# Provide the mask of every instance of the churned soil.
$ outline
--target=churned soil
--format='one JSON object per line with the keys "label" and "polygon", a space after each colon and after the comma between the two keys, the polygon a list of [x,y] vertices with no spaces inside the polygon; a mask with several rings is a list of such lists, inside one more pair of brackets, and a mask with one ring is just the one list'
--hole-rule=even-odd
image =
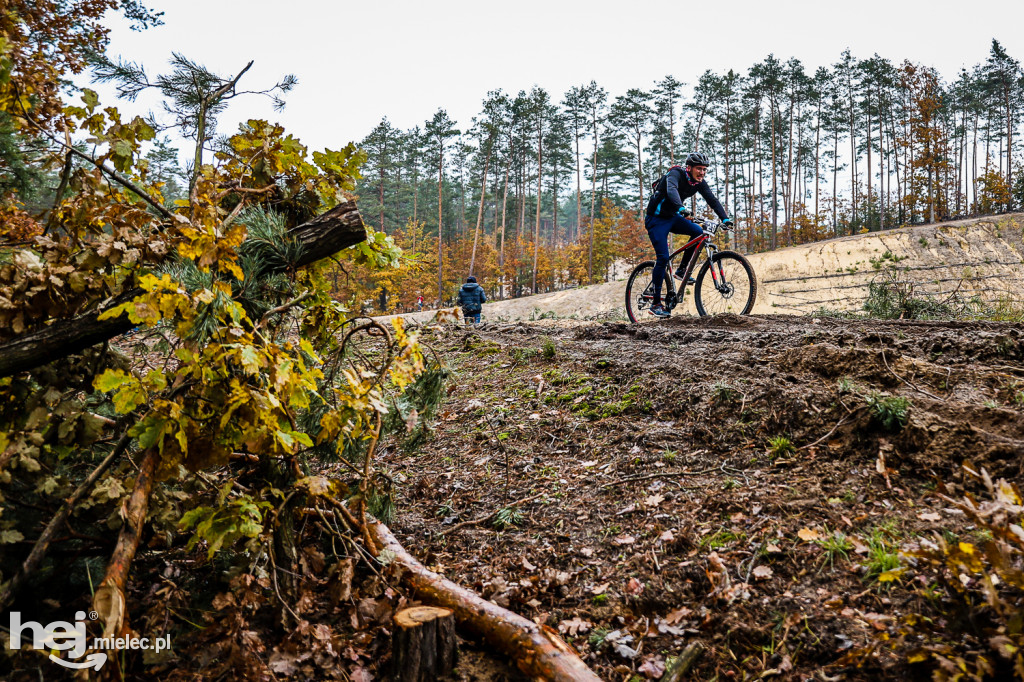
{"label": "churned soil", "polygon": [[[995,477],[1020,482],[1024,460],[1024,328],[1020,324],[898,321],[778,316],[727,317],[684,317],[638,325],[609,322],[566,325],[518,324],[425,328],[421,337],[448,366],[447,394],[425,441],[383,443],[378,457],[397,482],[395,533],[426,565],[498,603],[561,632],[604,680],[657,679],[682,651],[696,642],[704,649],[688,679],[930,679],[930,662],[912,664],[892,640],[909,614],[935,615],[919,581],[898,570],[919,539],[945,532],[968,538],[973,530],[950,503],[934,495],[937,485],[955,497],[978,489],[964,462]],[[466,666],[463,679],[503,679],[514,674]]]}

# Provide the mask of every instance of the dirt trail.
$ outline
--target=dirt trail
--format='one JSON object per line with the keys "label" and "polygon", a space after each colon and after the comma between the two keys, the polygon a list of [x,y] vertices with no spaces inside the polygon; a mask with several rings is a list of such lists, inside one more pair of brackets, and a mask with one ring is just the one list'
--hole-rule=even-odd
{"label": "dirt trail", "polygon": [[[937,616],[910,572],[894,583],[880,584],[878,546],[893,556],[938,531],[972,537],[964,518],[930,495],[939,480],[958,493],[977,488],[961,474],[965,458],[996,475],[1019,481],[1024,467],[1024,327],[1012,324],[850,321],[787,316],[722,316],[637,325],[594,323],[569,328],[522,324],[485,325],[478,329],[434,328],[423,333],[452,369],[449,393],[428,440],[412,453],[391,441],[381,455],[401,484],[395,533],[428,564],[504,606],[561,630],[605,680],[656,679],[668,660],[696,640],[706,648],[691,679],[811,679],[878,680],[928,674],[928,663],[912,665],[890,643],[874,648],[910,612]],[[899,404],[905,398],[905,426],[886,418]],[[950,642],[964,641],[944,619]],[[837,537],[849,539],[842,550],[828,549]]]}
{"label": "dirt trail", "polygon": [[[920,291],[944,295],[956,290],[968,297],[976,295],[989,302],[1001,298],[1020,301],[1024,290],[1024,213],[1003,216],[908,227],[888,231],[860,234],[748,256],[758,277],[759,291],[753,314],[807,314],[821,307],[843,310],[859,309],[866,297],[868,285],[884,267],[896,266],[904,277],[917,283]],[[485,304],[483,318],[492,321],[531,320],[545,314],[565,318],[624,318],[623,308],[625,281],[615,282]],[[674,314],[696,315],[691,296]],[[407,316],[424,322],[433,315],[425,312]]]}

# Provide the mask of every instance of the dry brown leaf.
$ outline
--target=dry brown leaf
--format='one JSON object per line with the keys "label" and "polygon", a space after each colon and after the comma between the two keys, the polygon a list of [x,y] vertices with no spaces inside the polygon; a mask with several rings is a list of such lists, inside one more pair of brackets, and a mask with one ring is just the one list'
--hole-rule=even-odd
{"label": "dry brown leaf", "polygon": [[798,537],[803,540],[807,542],[815,541],[820,539],[820,534],[815,530],[807,528],[802,528],[798,533]]}
{"label": "dry brown leaf", "polygon": [[764,565],[756,566],[752,572],[752,573],[755,578],[765,580],[773,577],[773,572],[771,568]]}
{"label": "dry brown leaf", "polygon": [[633,595],[637,595],[641,594],[644,590],[644,584],[640,581],[634,577],[631,577],[627,583],[625,590],[629,594]]}
{"label": "dry brown leaf", "polygon": [[665,496],[657,492],[656,494],[648,496],[644,501],[645,506],[652,507],[657,507],[665,500]]}
{"label": "dry brown leaf", "polygon": [[593,624],[590,622],[574,617],[573,619],[560,621],[558,625],[558,630],[563,634],[567,634],[571,636],[575,636],[579,633],[585,633],[589,631]]}
{"label": "dry brown leaf", "polygon": [[329,589],[329,593],[335,602],[348,600],[351,596],[351,586],[354,575],[354,563],[352,558],[345,558],[338,561],[333,570],[333,574]]}
{"label": "dry brown leaf", "polygon": [[636,670],[650,679],[660,679],[664,674],[666,669],[663,660],[659,657],[655,657],[645,660],[644,663]]}
{"label": "dry brown leaf", "polygon": [[693,610],[687,607],[682,607],[671,612],[663,619],[667,624],[672,625],[690,617],[694,614]]}

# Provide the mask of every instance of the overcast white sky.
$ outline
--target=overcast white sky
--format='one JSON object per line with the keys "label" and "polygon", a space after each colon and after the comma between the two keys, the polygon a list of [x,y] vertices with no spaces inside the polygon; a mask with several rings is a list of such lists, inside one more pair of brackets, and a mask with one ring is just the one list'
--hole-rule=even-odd
{"label": "overcast white sky", "polygon": [[[680,3],[561,0],[522,0],[498,4],[466,0],[371,0],[330,2],[321,0],[148,0],[147,5],[164,13],[165,25],[139,33],[130,31],[125,22],[114,20],[109,53],[143,63],[151,75],[166,70],[171,51],[178,51],[224,76],[238,72],[251,59],[256,62],[242,83],[253,90],[267,87],[288,72],[299,78],[283,112],[274,113],[264,99],[254,96],[236,100],[221,118],[219,132],[232,133],[240,120],[263,117],[278,122],[312,149],[335,148],[363,138],[384,115],[401,130],[422,124],[442,106],[465,130],[489,90],[500,88],[512,94],[539,84],[558,102],[569,87],[595,80],[614,97],[631,87],[648,88],[669,73],[692,86],[706,68],[722,74],[730,68],[743,72],[770,53],[783,60],[797,56],[809,71],[835,62],[847,46],[858,59],[878,54],[897,63],[906,58],[936,67],[948,81],[961,69],[984,61],[994,37],[1018,60],[1024,60],[1024,13],[1018,0],[932,0],[861,0],[854,2],[729,0]],[[120,107],[133,113],[156,107],[154,101]]]}

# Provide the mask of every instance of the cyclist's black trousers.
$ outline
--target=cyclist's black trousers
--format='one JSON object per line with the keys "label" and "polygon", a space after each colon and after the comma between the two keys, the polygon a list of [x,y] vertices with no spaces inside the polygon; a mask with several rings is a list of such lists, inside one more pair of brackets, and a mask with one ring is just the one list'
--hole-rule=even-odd
{"label": "cyclist's black trousers", "polygon": [[[677,214],[672,216],[650,216],[646,218],[645,223],[649,237],[656,253],[656,263],[653,271],[654,297],[655,303],[661,303],[661,290],[670,254],[668,244],[668,233],[687,235],[692,239],[703,234],[702,228],[695,223]],[[692,249],[685,251],[681,265],[686,265],[694,254]]]}

